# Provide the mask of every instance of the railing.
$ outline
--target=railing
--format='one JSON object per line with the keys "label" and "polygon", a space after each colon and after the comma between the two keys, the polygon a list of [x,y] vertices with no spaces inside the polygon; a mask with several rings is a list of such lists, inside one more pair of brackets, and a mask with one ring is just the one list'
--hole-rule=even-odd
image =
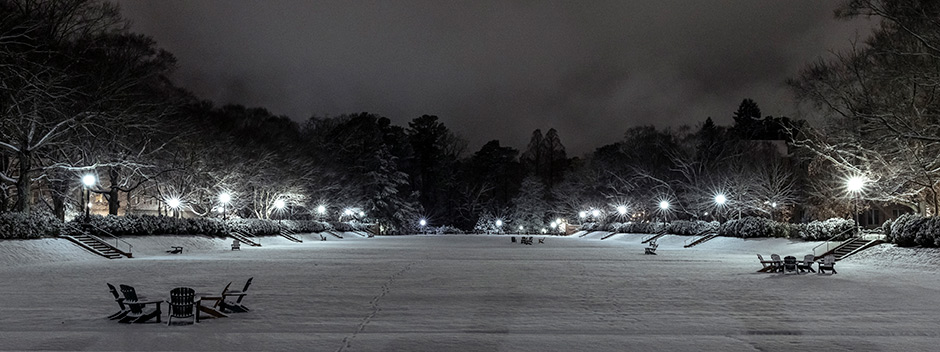
{"label": "railing", "polygon": [[[846,233],[857,229],[853,227],[843,231],[838,234],[831,237],[824,242],[818,245],[813,248],[813,255],[818,257],[816,249],[824,245],[827,247],[822,253],[826,253],[830,251],[833,247],[829,247],[832,240],[838,237],[842,236]],[[841,245],[843,241],[841,241],[835,246]]]}
{"label": "railing", "polygon": [[[104,234],[110,237],[115,241],[113,246],[119,250],[122,250],[119,246],[118,242],[122,242],[127,245],[127,249],[126,253],[133,253],[132,245],[128,242],[123,240],[107,231],[93,224],[84,224],[93,227],[99,231],[99,232]],[[103,242],[108,243],[103,239],[98,236],[93,235],[89,233],[88,235],[94,237]]]}
{"label": "railing", "polygon": [[713,231],[709,230],[705,230],[696,234],[685,240],[684,247],[690,245],[688,244],[693,243],[695,242],[714,232],[717,232],[717,230]]}

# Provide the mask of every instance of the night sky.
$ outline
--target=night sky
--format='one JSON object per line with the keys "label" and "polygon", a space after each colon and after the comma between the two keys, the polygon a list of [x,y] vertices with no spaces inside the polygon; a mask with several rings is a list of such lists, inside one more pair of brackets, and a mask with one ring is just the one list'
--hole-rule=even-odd
{"label": "night sky", "polygon": [[804,117],[783,82],[807,63],[848,47],[851,39],[867,34],[868,21],[846,22],[832,18],[836,2],[809,0],[753,1],[547,1],[368,1],[124,0],[119,2],[134,31],[150,35],[179,59],[176,83],[217,104],[233,103],[263,107],[300,121],[314,115],[328,116],[365,111],[384,115],[400,126],[423,114],[438,115],[450,129],[470,141],[468,152],[476,151],[486,140],[499,139],[503,144],[524,149],[534,128],[556,128],[571,157],[617,141],[628,127],[651,124],[660,127],[698,124],[711,115],[718,124],[731,124],[731,114],[745,97],[757,101],[765,115]]}

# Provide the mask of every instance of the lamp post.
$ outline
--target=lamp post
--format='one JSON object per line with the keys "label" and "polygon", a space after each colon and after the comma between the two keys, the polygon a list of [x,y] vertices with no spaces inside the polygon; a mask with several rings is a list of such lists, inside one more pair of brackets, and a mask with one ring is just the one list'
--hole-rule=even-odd
{"label": "lamp post", "polygon": [[501,233],[501,227],[503,224],[502,220],[498,219],[495,221],[495,225],[497,228],[497,234]]}
{"label": "lamp post", "polygon": [[662,211],[663,215],[663,225],[665,228],[666,224],[666,219],[668,210],[670,206],[669,202],[665,200],[661,200],[659,204],[660,210]]}
{"label": "lamp post", "polygon": [[318,207],[317,205],[316,211],[318,215],[318,218],[322,218],[325,215],[326,211],[327,210],[325,205],[319,205]]}
{"label": "lamp post", "polygon": [[90,212],[90,189],[96,182],[96,177],[91,174],[87,174],[82,177],[83,188],[85,195],[83,203],[85,211],[85,217],[87,222]]}
{"label": "lamp post", "polygon": [[620,205],[616,207],[616,209],[620,217],[625,217],[627,213],[627,210],[626,206],[622,205]]}
{"label": "lamp post", "polygon": [[855,196],[853,207],[854,207],[853,212],[856,228],[856,234],[858,234],[860,229],[860,224],[859,219],[860,215],[858,212],[858,204],[860,200],[860,196],[866,182],[866,180],[863,176],[858,175],[850,177],[847,181],[846,186],[849,193]]}
{"label": "lamp post", "polygon": [[223,220],[225,220],[227,215],[226,212],[226,205],[231,201],[231,197],[229,193],[222,192],[219,196],[219,200],[222,205],[222,208]]}
{"label": "lamp post", "polygon": [[173,209],[174,212],[173,217],[178,217],[179,213],[178,209],[181,205],[181,202],[179,198],[174,197],[167,200],[166,203],[169,207]]}
{"label": "lamp post", "polygon": [[716,216],[720,226],[721,222],[721,215],[720,217],[721,212],[720,212],[722,207],[726,204],[727,200],[726,196],[721,193],[719,193],[714,196],[714,201],[716,205]]}
{"label": "lamp post", "polygon": [[282,212],[286,205],[286,204],[283,200],[279,199],[276,199],[274,203],[274,207],[276,208],[278,215],[278,220],[279,230],[281,226],[281,221],[283,216]]}
{"label": "lamp post", "polygon": [[427,226],[427,221],[424,219],[420,219],[419,223],[420,227],[420,231],[423,235],[425,231],[425,229],[424,231],[426,224]]}

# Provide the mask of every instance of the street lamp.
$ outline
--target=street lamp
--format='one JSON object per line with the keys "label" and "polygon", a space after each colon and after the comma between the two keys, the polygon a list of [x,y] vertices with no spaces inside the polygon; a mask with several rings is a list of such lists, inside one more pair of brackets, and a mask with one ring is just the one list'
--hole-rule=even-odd
{"label": "street lamp", "polygon": [[716,216],[720,225],[721,222],[720,211],[727,201],[727,199],[725,195],[721,193],[719,193],[714,196],[714,201],[716,205]]}
{"label": "street lamp", "polygon": [[625,216],[627,212],[627,210],[626,206],[622,205],[618,206],[617,205],[616,209],[618,213],[621,217]]}
{"label": "street lamp", "polygon": [[278,199],[274,201],[274,207],[276,208],[278,215],[278,221],[279,229],[281,226],[282,212],[286,205],[285,200],[284,202],[282,199]]}
{"label": "street lamp", "polygon": [[858,204],[860,200],[861,192],[862,192],[866,182],[865,176],[857,175],[849,178],[846,182],[846,187],[849,193],[855,196],[854,209],[853,214],[854,212],[857,233],[860,228],[858,208]]}
{"label": "street lamp", "polygon": [[226,218],[226,205],[231,201],[231,197],[229,193],[224,192],[219,195],[219,201],[222,205],[222,209],[223,219],[224,221]]}
{"label": "street lamp", "polygon": [[85,211],[85,215],[86,221],[89,216],[90,210],[90,188],[95,185],[96,181],[96,177],[91,174],[87,174],[82,177],[82,182],[84,186],[83,188],[85,195],[84,201]]}
{"label": "street lamp", "polygon": [[600,214],[600,211],[597,209],[593,209],[592,211],[591,209],[591,214],[595,221],[599,218]]}
{"label": "street lamp", "polygon": [[502,220],[498,219],[495,221],[495,225],[497,228],[497,234],[500,233],[501,227],[503,224]]}
{"label": "street lamp", "polygon": [[427,224],[427,221],[424,219],[420,219],[419,224],[421,229],[421,233],[424,233],[424,229]]}
{"label": "street lamp", "polygon": [[166,199],[166,204],[171,208],[172,208],[174,212],[174,216],[172,217],[176,217],[179,213],[178,209],[181,205],[181,202],[179,198],[174,197],[167,200]]}
{"label": "street lamp", "polygon": [[659,204],[660,210],[662,211],[663,215],[663,225],[665,228],[666,224],[666,219],[668,210],[670,207],[670,203],[666,200],[661,200]]}
{"label": "street lamp", "polygon": [[324,205],[319,205],[316,209],[317,214],[321,217],[325,214],[327,209],[326,208]]}
{"label": "street lamp", "polygon": [[524,232],[524,226],[519,225],[521,226],[518,227],[520,234],[523,234]]}

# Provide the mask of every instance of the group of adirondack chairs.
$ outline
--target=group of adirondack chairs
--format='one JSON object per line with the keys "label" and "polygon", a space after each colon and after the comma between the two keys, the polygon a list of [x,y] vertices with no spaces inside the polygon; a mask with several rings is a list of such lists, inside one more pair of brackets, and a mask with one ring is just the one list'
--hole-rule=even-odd
{"label": "group of adirondack chairs", "polygon": [[[192,319],[192,323],[199,322],[201,312],[213,318],[227,317],[229,313],[241,313],[251,310],[242,303],[252,282],[253,278],[249,278],[242,290],[229,290],[231,282],[224,288],[218,296],[206,295],[197,295],[194,289],[187,287],[178,287],[171,290],[169,300],[149,300],[142,296],[138,296],[134,287],[126,285],[120,285],[120,295],[116,288],[108,282],[107,286],[121,310],[107,317],[111,320],[117,320],[121,323],[143,323],[153,320],[157,323],[161,323],[162,311],[162,304],[167,302],[168,308],[166,323],[170,325],[174,319]],[[148,305],[153,307],[148,309]]]}
{"label": "group of adirondack chairs", "polygon": [[[778,254],[771,254],[771,260],[766,260],[759,254],[757,254],[759,260],[763,267],[760,271],[765,272],[777,272],[787,274],[797,274],[805,272],[817,272],[812,268],[816,257],[812,254],[805,255],[802,261],[797,261],[795,257],[791,256],[786,256],[782,260]],[[834,269],[835,261],[834,255],[830,254],[825,256],[822,260],[818,262],[818,269],[820,274],[824,274],[827,270],[832,274],[837,274],[836,270]]]}

